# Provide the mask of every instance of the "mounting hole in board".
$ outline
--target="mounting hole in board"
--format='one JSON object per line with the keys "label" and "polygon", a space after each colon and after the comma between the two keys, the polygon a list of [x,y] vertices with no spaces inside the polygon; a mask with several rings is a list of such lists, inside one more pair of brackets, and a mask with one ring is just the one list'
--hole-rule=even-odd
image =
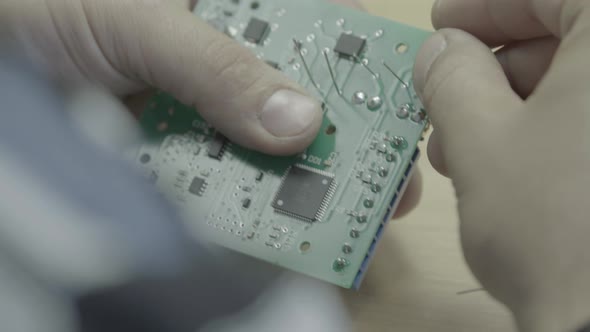
{"label": "mounting hole in board", "polygon": [[325,133],[327,134],[325,135],[331,135],[335,134],[337,129],[336,126],[335,126],[331,124],[332,125],[329,125],[326,129]]}
{"label": "mounting hole in board", "polygon": [[252,10],[256,10],[259,9],[260,5],[261,4],[257,1],[255,1],[251,3],[250,7]]}
{"label": "mounting hole in board", "polygon": [[311,243],[307,241],[305,241],[300,244],[299,249],[301,253],[305,253],[309,251],[311,248]]}
{"label": "mounting hole in board", "polygon": [[398,43],[395,48],[395,52],[398,54],[404,54],[408,52],[409,48],[407,44],[403,43]]}

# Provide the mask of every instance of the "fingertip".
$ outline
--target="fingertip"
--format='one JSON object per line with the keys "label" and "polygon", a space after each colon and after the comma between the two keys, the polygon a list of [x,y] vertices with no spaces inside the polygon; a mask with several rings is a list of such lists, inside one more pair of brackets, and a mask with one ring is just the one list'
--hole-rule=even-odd
{"label": "fingertip", "polygon": [[291,90],[284,89],[274,92],[271,97],[267,100],[260,115],[260,121],[262,125],[268,133],[279,138],[287,138],[296,137],[302,135],[306,136],[310,134],[310,128],[312,132],[314,127],[318,127],[318,116],[320,113],[320,106],[318,102],[309,97],[297,92]]}
{"label": "fingertip", "polygon": [[262,111],[260,118],[261,127],[264,132],[257,141],[250,148],[273,155],[284,156],[294,155],[303,151],[312,144],[317,137],[323,121],[323,114],[320,103],[310,98],[288,90],[277,91],[269,100]]}
{"label": "fingertip", "polygon": [[[441,122],[456,121],[447,117],[452,114],[462,117],[464,112],[477,112],[473,107],[481,108],[483,98],[503,102],[497,98],[504,95],[506,103],[515,101],[515,95],[501,66],[488,46],[467,32],[456,29],[442,29],[435,33],[426,41],[418,54],[414,71],[414,83],[416,90],[429,114],[434,125],[440,127]],[[441,109],[445,111],[445,116],[438,114]]]}
{"label": "fingertip", "polygon": [[422,188],[423,178],[420,169],[417,169],[410,180],[409,184],[393,217],[393,219],[399,219],[405,216],[415,209],[419,202],[421,198],[422,194]]}
{"label": "fingertip", "polygon": [[[433,166],[443,174],[448,173],[454,177],[459,176],[463,179],[476,179],[479,175],[476,165],[479,161],[480,145],[488,141],[490,133],[500,131],[503,120],[513,111],[520,108],[523,102],[512,89],[502,67],[489,47],[469,33],[455,29],[442,29],[427,41],[417,60],[416,77],[420,96],[431,121],[436,131],[436,139],[430,143],[430,158]],[[443,41],[447,44],[443,48],[439,46]]]}
{"label": "fingertip", "polygon": [[466,11],[471,11],[472,7],[476,7],[482,2],[480,1],[447,0],[436,0],[432,7],[431,16],[433,27],[438,30],[439,29],[455,27],[457,26],[457,22],[464,20],[464,15]]}
{"label": "fingertip", "polygon": [[442,148],[440,144],[440,140],[436,131],[436,129],[432,134],[428,142],[427,150],[428,158],[432,166],[437,172],[446,177],[448,177],[448,169],[444,157]]}
{"label": "fingertip", "polygon": [[435,29],[439,29],[441,26],[441,9],[443,0],[436,0],[433,5],[431,11],[431,20],[432,24]]}
{"label": "fingertip", "polygon": [[414,69],[414,85],[417,93],[422,97],[427,80],[432,66],[439,56],[443,53],[447,46],[447,42],[444,33],[440,32],[437,32],[430,37],[422,46],[417,56]]}
{"label": "fingertip", "polygon": [[233,130],[224,128],[228,135],[236,142],[248,148],[267,154],[279,156],[287,156],[294,155],[303,151],[316,139],[322,124],[323,116],[321,105],[318,101],[297,91],[289,89],[281,89],[271,94],[271,96],[265,103],[258,115],[257,120],[244,122],[240,130]]}

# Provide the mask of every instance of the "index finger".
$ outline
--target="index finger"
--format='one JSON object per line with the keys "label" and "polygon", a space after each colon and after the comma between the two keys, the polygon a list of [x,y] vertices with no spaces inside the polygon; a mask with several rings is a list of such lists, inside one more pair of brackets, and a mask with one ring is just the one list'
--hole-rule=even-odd
{"label": "index finger", "polygon": [[[562,41],[549,70],[537,88],[537,95],[552,99],[555,93],[562,91],[564,82],[577,82],[576,89],[570,89],[574,92],[583,87],[579,82],[585,82],[590,79],[590,69],[584,65],[590,55],[588,44],[590,40],[590,2],[586,0],[438,0],[433,10],[433,19],[437,28],[449,26],[459,28],[472,34],[493,46],[504,44],[520,39],[528,39],[546,35],[553,35]],[[578,94],[578,96],[586,96],[586,94]]]}
{"label": "index finger", "polygon": [[433,8],[432,16],[434,28],[454,28],[465,30],[491,46],[500,46],[514,41],[537,38],[551,35],[562,37],[564,32],[560,22],[561,14],[567,3],[581,2],[576,0],[438,0]]}

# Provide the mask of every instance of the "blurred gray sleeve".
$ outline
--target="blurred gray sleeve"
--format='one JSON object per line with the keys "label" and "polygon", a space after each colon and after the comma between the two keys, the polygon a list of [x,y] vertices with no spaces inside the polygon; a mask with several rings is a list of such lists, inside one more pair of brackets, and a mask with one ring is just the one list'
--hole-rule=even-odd
{"label": "blurred gray sleeve", "polygon": [[207,250],[187,238],[175,213],[152,188],[133,172],[131,167],[87,141],[72,125],[59,94],[26,66],[0,50],[0,105],[2,118],[0,125],[0,293],[0,331],[24,331],[64,332],[75,331],[194,331],[210,320],[239,311],[256,298],[261,289],[235,281],[234,273],[210,257]]}
{"label": "blurred gray sleeve", "polygon": [[94,332],[175,331],[236,332],[289,332],[302,331],[346,332],[352,328],[337,288],[293,273],[275,280],[277,271],[264,264],[218,249],[214,252],[188,238],[176,213],[146,181],[141,178],[108,147],[118,146],[117,135],[126,130],[120,120],[107,120],[102,116],[109,112],[103,104],[81,100],[77,104],[86,111],[84,122],[65,111],[62,95],[25,64],[6,54],[0,43],[0,253],[0,331],[23,332]]}

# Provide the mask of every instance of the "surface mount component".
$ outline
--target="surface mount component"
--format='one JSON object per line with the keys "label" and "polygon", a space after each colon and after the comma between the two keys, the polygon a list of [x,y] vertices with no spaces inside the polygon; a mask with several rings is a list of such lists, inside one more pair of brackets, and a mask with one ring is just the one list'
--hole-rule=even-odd
{"label": "surface mount component", "polygon": [[339,38],[335,47],[333,50],[341,56],[349,58],[356,58],[360,56],[364,49],[366,44],[366,40],[362,38],[352,34],[342,33]]}
{"label": "surface mount component", "polygon": [[252,43],[259,44],[263,42],[268,34],[270,30],[270,26],[268,22],[256,18],[252,18],[249,22],[244,32],[244,38]]}
{"label": "surface mount component", "polygon": [[209,143],[208,152],[209,157],[216,159],[220,159],[223,153],[223,150],[226,143],[226,138],[222,135],[218,133],[214,136],[214,137],[212,141]]}
{"label": "surface mount component", "polygon": [[430,33],[320,0],[257,0],[254,7],[250,1],[200,0],[194,13],[224,32],[269,65],[303,87],[322,104],[323,116],[321,128],[314,142],[302,153],[287,157],[273,157],[243,148],[236,142],[230,142],[199,116],[198,110],[183,104],[168,94],[159,91],[142,113],[141,124],[148,139],[137,151],[134,158],[139,168],[148,177],[157,174],[156,187],[179,208],[186,220],[187,230],[198,238],[291,270],[348,288],[358,288],[385,229],[411,176],[419,155],[417,145],[428,125],[428,119],[412,85],[412,71],[416,52]]}
{"label": "surface mount component", "polygon": [[296,165],[290,168],[281,185],[272,206],[278,211],[310,222],[319,221],[325,212],[326,207],[333,193],[335,182],[331,175],[322,173],[309,168]]}
{"label": "surface mount component", "polygon": [[198,196],[202,196],[204,192],[206,185],[206,180],[200,177],[195,177],[191,183],[189,187],[189,191],[190,193]]}

